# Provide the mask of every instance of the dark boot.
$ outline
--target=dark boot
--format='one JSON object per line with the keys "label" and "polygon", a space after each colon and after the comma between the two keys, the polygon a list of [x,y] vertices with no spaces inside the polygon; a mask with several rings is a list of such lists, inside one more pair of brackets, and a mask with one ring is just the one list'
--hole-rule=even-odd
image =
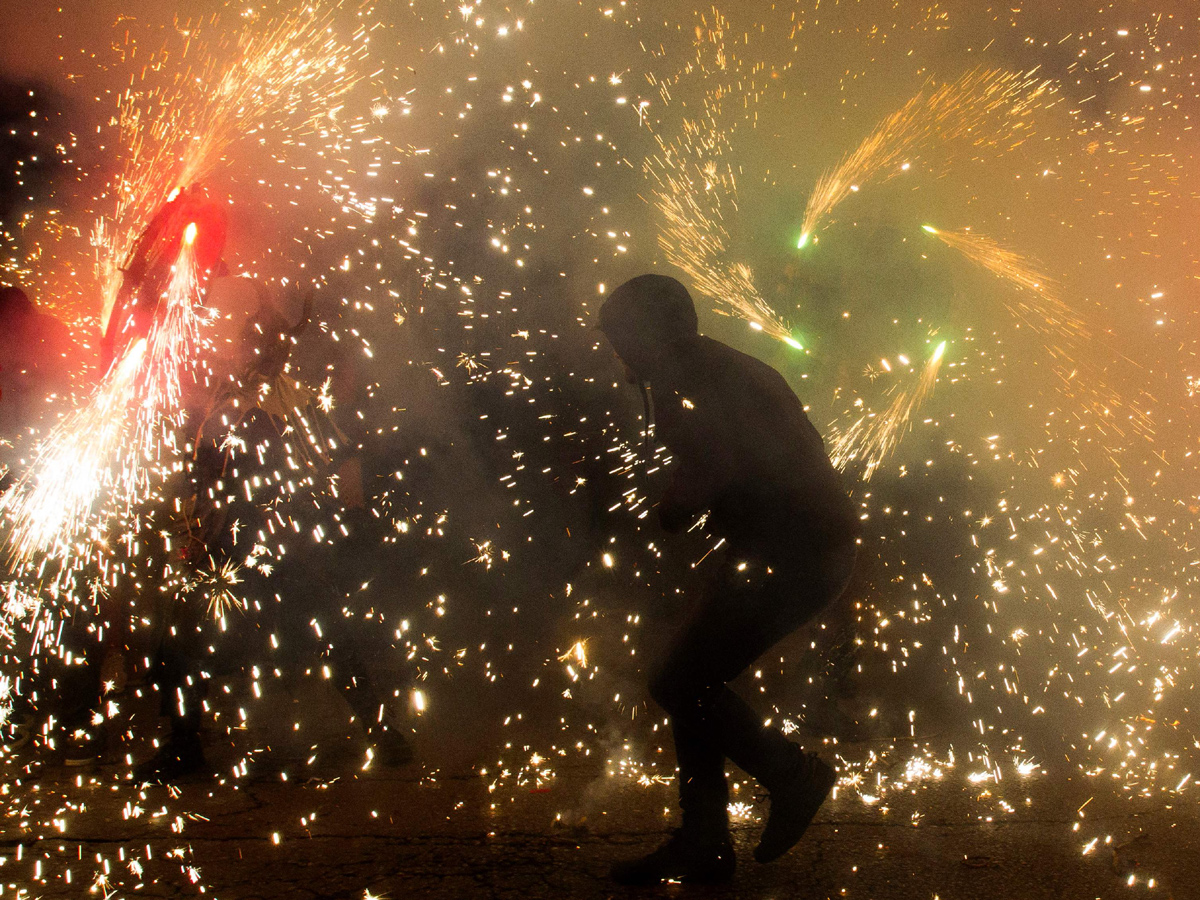
{"label": "dark boot", "polygon": [[206,771],[208,768],[199,734],[195,732],[180,732],[172,731],[166,742],[151,758],[136,766],[133,773],[135,781],[167,784],[174,783],[190,775]]}
{"label": "dark boot", "polygon": [[770,796],[770,813],[760,841],[754,852],[755,859],[761,863],[767,863],[783,855],[801,839],[812,820],[837,781],[836,772],[815,754],[804,754],[791,772],[767,785]]}
{"label": "dark boot", "polygon": [[402,732],[393,728],[382,728],[368,731],[368,737],[374,745],[375,757],[381,765],[388,767],[400,767],[412,762],[415,754],[411,744]]}
{"label": "dark boot", "polygon": [[713,884],[727,882],[733,877],[736,859],[727,826],[706,831],[685,827],[676,830],[664,845],[644,857],[616,864],[611,871],[612,880],[624,885],[645,886],[668,881],[696,884]]}
{"label": "dark boot", "polygon": [[63,764],[71,767],[88,766],[100,762],[107,748],[107,724],[102,720],[96,723],[90,722],[73,727],[65,728],[64,742],[65,748]]}

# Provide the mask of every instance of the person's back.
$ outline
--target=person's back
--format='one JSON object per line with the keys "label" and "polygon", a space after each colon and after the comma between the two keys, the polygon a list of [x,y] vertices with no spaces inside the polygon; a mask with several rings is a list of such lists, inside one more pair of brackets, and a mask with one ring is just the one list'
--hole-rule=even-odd
{"label": "person's back", "polygon": [[727,686],[762,654],[842,595],[853,568],[858,530],[853,507],[813,425],[784,379],[767,365],[701,334],[690,294],[676,279],[646,274],[621,285],[601,307],[599,327],[626,366],[628,380],[651,385],[658,436],[672,454],[671,480],[657,507],[665,530],[678,531],[709,510],[713,528],[728,540],[729,552],[650,676],[650,695],[669,714],[676,746],[683,825],[668,843],[645,857],[614,866],[613,877],[624,884],[651,884],[669,880],[712,882],[729,880],[736,864],[726,815],[729,797],[723,764],[727,758],[757,779],[771,795],[771,812],[754,857],[764,863],[779,857],[799,840],[837,779],[832,768],[773,730]]}
{"label": "person's back", "polygon": [[802,404],[781,375],[767,364],[708,337],[699,336],[679,349],[669,389],[655,395],[655,415],[659,438],[680,458],[680,476],[712,481],[711,522],[736,548],[771,556],[814,545],[821,549],[857,536],[857,523],[853,507],[826,452],[821,436],[805,414]]}

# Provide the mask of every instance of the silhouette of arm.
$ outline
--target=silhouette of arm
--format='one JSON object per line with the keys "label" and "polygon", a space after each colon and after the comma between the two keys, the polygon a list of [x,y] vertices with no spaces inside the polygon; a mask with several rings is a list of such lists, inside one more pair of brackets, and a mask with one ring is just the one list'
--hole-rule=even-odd
{"label": "silhouette of arm", "polygon": [[665,531],[674,533],[683,530],[698,516],[712,506],[727,479],[723,462],[725,455],[718,429],[714,429],[703,411],[687,404],[691,403],[676,394],[656,412],[662,437],[676,459],[671,480],[658,505],[660,522]]}
{"label": "silhouette of arm", "polygon": [[670,484],[664,493],[658,505],[660,523],[666,532],[675,533],[683,530],[698,516],[710,507],[715,496],[715,492],[702,472],[695,467],[685,465],[681,463],[676,469]]}

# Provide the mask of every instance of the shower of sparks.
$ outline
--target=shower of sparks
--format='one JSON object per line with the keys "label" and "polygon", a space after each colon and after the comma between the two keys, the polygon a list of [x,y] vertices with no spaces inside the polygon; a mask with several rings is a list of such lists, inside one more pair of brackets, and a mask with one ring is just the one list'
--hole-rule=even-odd
{"label": "shower of sparks", "polygon": [[798,247],[804,249],[836,205],[869,183],[897,176],[936,144],[942,163],[952,157],[956,142],[966,142],[976,150],[982,148],[1011,149],[1033,133],[1032,113],[1053,101],[1055,95],[1049,82],[1032,76],[992,69],[976,69],[953,81],[924,88],[897,111],[885,118],[855,149],[819,178],[806,205]]}
{"label": "shower of sparks", "polygon": [[[96,226],[106,300],[102,323],[106,323],[121,283],[121,270],[146,224],[176,188],[213,174],[235,141],[255,135],[277,139],[280,133],[301,134],[336,116],[341,100],[357,82],[362,43],[350,46],[336,37],[331,23],[340,3],[292,13],[220,38],[211,45],[191,31],[177,61],[164,51],[141,75],[146,80],[173,64],[177,75],[164,87],[138,82],[120,97],[120,118],[123,167],[115,185],[115,212]],[[106,374],[90,402],[58,425],[37,452],[35,463],[0,500],[0,510],[7,522],[5,549],[18,568],[29,566],[37,556],[64,562],[77,553],[83,565],[112,513],[127,513],[150,488],[149,469],[173,455],[171,424],[180,411],[184,375],[196,361],[202,319],[198,311],[205,275],[197,270],[193,252],[197,226],[188,223],[167,290],[146,340],[138,340]],[[328,452],[321,438],[310,433],[310,443],[318,454]],[[308,425],[293,402],[284,411]],[[107,494],[103,509],[94,509],[97,500]]]}
{"label": "shower of sparks", "polygon": [[867,481],[883,461],[891,455],[912,427],[914,417],[931,394],[936,383],[946,346],[944,341],[938,344],[915,383],[906,387],[898,384],[892,388],[893,398],[882,413],[865,413],[846,429],[837,433],[831,442],[830,458],[838,469],[844,469],[852,462],[859,461],[864,464],[862,479]]}
{"label": "shower of sparks", "polygon": [[1067,396],[1091,411],[1101,431],[1112,430],[1119,437],[1124,437],[1125,429],[1114,417],[1118,411],[1125,410],[1127,423],[1134,432],[1149,435],[1153,430],[1152,422],[1140,405],[1128,402],[1120,393],[1109,385],[1105,376],[1087,359],[1100,347],[1088,326],[1061,298],[1061,287],[1023,256],[988,237],[968,230],[950,232],[925,224],[922,229],[962,254],[964,258],[990,272],[1018,290],[1001,295],[1004,307],[1018,322],[1041,337],[1045,350],[1052,359],[1060,390]]}
{"label": "shower of sparks", "polygon": [[113,466],[127,433],[129,412],[136,402],[138,378],[146,355],[147,343],[144,338],[131,345],[121,360],[112,368],[89,403],[68,415],[41,444],[29,469],[0,498],[0,510],[7,527],[5,546],[7,562],[18,569],[42,553],[50,558],[64,559],[78,549],[77,542],[91,517],[93,504],[105,486],[111,484],[115,476]]}
{"label": "shower of sparks", "polygon": [[[115,210],[99,222],[93,234],[100,244],[99,267],[106,298],[100,325],[105,326],[120,284],[121,270],[146,223],[177,187],[195,184],[215,173],[235,143],[247,139],[279,141],[281,133],[294,136],[322,127],[335,127],[345,99],[361,78],[366,32],[361,26],[348,43],[339,38],[333,24],[342,0],[318,3],[235,31],[218,31],[210,41],[205,24],[186,31],[182,48],[160,51],[119,101],[118,115],[124,163],[115,183]],[[163,85],[160,70],[169,67],[176,74]]]}
{"label": "shower of sparks", "polygon": [[6,530],[4,548],[9,564],[17,571],[52,561],[66,572],[87,564],[99,546],[99,537],[113,516],[125,515],[151,489],[154,470],[174,460],[171,423],[178,413],[183,389],[183,377],[197,353],[201,320],[198,310],[201,283],[194,256],[195,226],[189,225],[159,310],[146,338],[137,338],[109,370],[91,399],[54,429],[37,452],[34,463],[0,499]]}
{"label": "shower of sparks", "polygon": [[[724,38],[728,22],[718,10],[712,10],[714,21],[701,30],[697,45],[696,69],[712,78],[716,86],[705,91],[702,112],[694,118],[683,119],[677,137],[669,141],[656,132],[657,153],[647,158],[642,168],[650,181],[653,203],[664,223],[658,235],[658,245],[668,261],[685,273],[695,290],[717,302],[715,312],[745,320],[753,328],[802,351],[802,347],[780,316],[772,309],[755,285],[753,270],[745,263],[729,261],[730,221],[738,212],[737,184],[733,165],[730,133],[722,124],[723,102],[731,96],[731,89],[719,79],[738,66],[725,49]],[[667,84],[659,85],[665,99],[670,96]]]}
{"label": "shower of sparks", "polygon": [[[172,276],[149,333],[145,364],[139,378],[139,405],[133,443],[134,460],[153,459],[162,440],[164,419],[173,419],[179,415],[187,376],[200,348],[203,319],[201,311],[203,280],[195,259],[196,226],[192,222],[186,228],[180,252],[172,271]],[[124,500],[131,504],[141,488],[136,479],[138,462],[130,462],[134,467]]]}
{"label": "shower of sparks", "polygon": [[665,223],[659,234],[659,245],[669,262],[683,271],[698,292],[717,301],[716,312],[744,319],[753,328],[799,349],[788,327],[764,300],[754,283],[753,273],[748,265],[728,262],[729,233],[724,218],[737,210],[736,184],[732,168],[720,158],[720,139],[716,134],[703,138],[694,138],[689,134],[690,141],[682,146],[671,146],[659,140],[659,153],[647,161],[646,167],[656,185],[653,190],[654,203]]}
{"label": "shower of sparks", "polygon": [[200,571],[197,576],[197,586],[207,600],[207,613],[211,619],[219,620],[232,610],[245,608],[245,601],[237,596],[234,590],[242,581],[240,566],[231,560],[218,561],[210,557],[207,568]]}
{"label": "shower of sparks", "polygon": [[1044,335],[1057,336],[1059,340],[1074,341],[1089,339],[1090,335],[1085,323],[1060,299],[1060,287],[1027,259],[986,236],[967,230],[951,232],[924,225],[923,230],[960,252],[967,259],[1020,289],[1019,300],[1005,300],[1006,307],[1020,322]]}

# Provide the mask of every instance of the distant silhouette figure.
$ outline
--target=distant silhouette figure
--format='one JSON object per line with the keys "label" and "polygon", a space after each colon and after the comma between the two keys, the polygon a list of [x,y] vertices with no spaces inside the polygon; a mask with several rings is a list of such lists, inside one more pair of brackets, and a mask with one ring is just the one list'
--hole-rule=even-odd
{"label": "distant silhouette figure", "polygon": [[650,695],[669,713],[677,751],[682,826],[665,845],[644,858],[615,866],[612,877],[625,884],[651,884],[666,880],[718,882],[731,878],[736,863],[729,833],[724,760],[730,759],[770,791],[771,811],[754,857],[764,863],[779,857],[799,840],[837,779],[832,768],[773,730],[726,686],[758,657],[841,595],[852,572],[859,530],[854,508],[816,430],[785,380],[768,365],[699,333],[695,308],[686,288],[674,278],[644,274],[620,286],[600,309],[599,326],[626,367],[629,381],[651,386],[656,434],[674,458],[672,479],[657,507],[666,531],[678,532],[707,510],[711,527],[727,541],[722,568],[650,677]]}
{"label": "distant silhouette figure", "polygon": [[[13,439],[18,432],[31,427],[49,411],[46,397],[69,386],[71,363],[76,356],[74,343],[66,326],[52,316],[41,312],[24,291],[16,287],[0,287],[0,446]],[[0,459],[0,469],[9,460]]]}
{"label": "distant silhouette figure", "polygon": [[[41,312],[24,291],[16,287],[0,287],[0,370],[8,374],[0,384],[1,392],[6,385],[13,394],[43,388],[47,392],[65,385],[73,343],[66,326],[52,316]],[[0,401],[5,399],[0,392]]]}
{"label": "distant silhouette figure", "polygon": [[201,184],[174,190],[144,229],[122,266],[122,281],[101,342],[101,362],[106,367],[119,357],[124,348],[149,334],[163,295],[169,287],[172,272],[188,234],[188,226],[195,225],[192,243],[197,269],[203,281],[219,271],[228,228],[227,215],[222,205],[210,199]]}

